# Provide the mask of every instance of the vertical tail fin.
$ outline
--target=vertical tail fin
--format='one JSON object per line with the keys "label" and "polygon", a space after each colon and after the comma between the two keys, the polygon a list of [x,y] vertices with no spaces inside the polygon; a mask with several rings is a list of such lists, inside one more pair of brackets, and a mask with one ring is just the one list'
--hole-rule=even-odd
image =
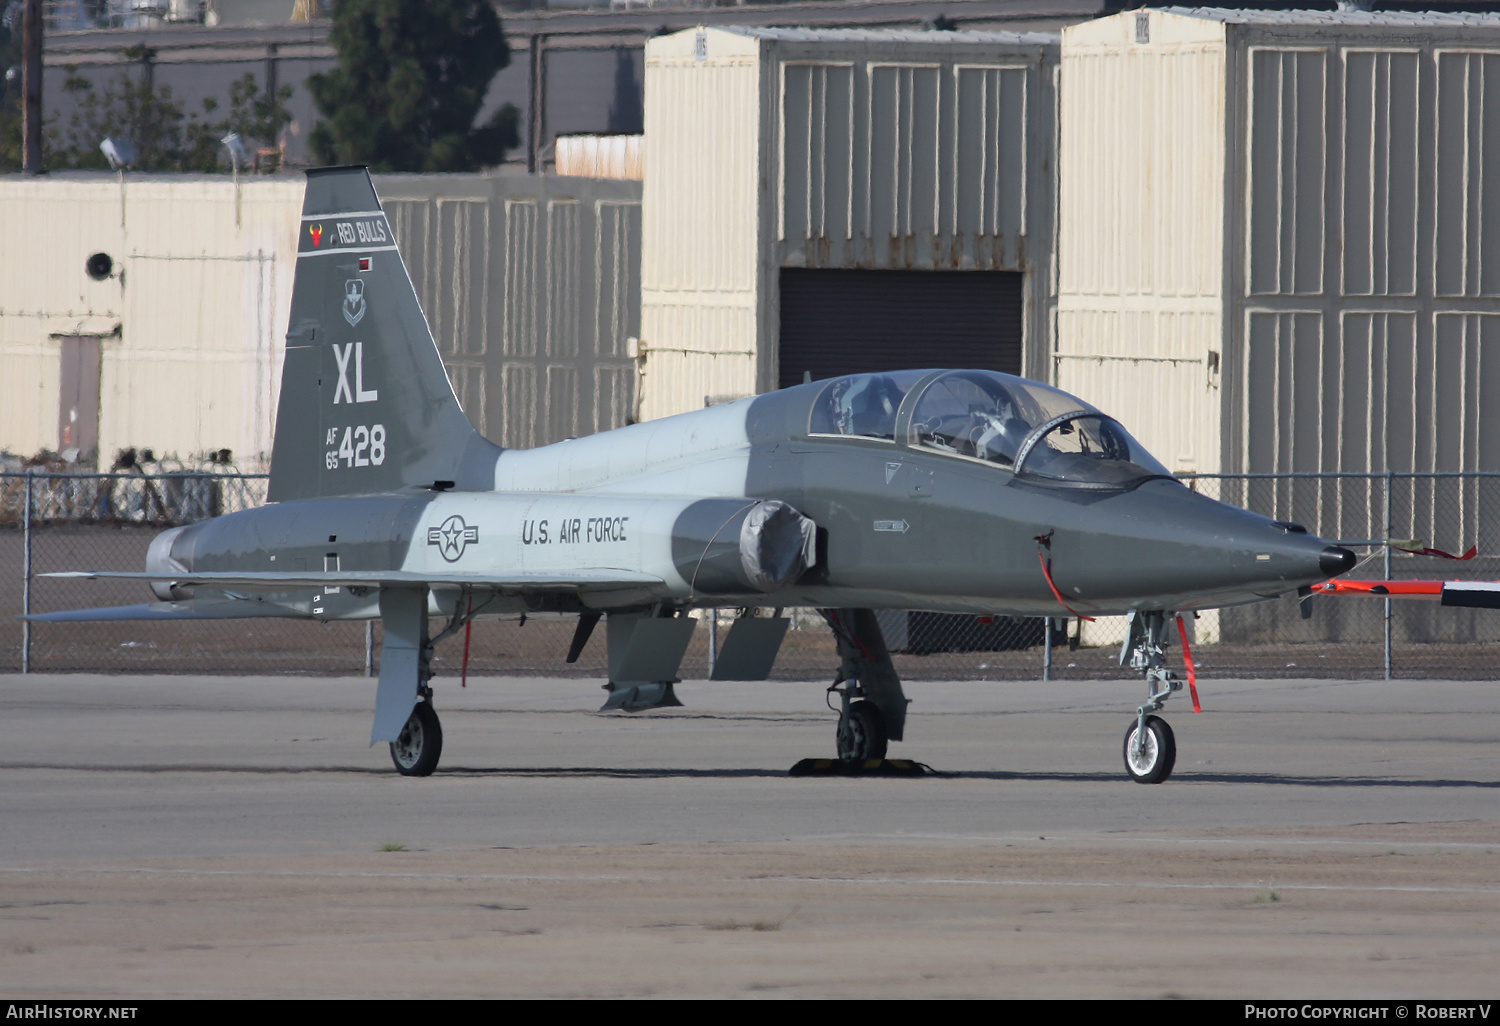
{"label": "vertical tail fin", "polygon": [[308,170],[268,492],[270,501],[385,492],[449,481],[460,490],[492,489],[499,447],[482,438],[460,408],[367,171],[362,167],[334,167]]}

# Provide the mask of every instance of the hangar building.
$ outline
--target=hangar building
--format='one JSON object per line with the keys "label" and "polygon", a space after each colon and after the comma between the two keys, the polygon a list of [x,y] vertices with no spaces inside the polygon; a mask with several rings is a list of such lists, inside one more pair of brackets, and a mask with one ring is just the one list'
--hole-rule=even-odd
{"label": "hangar building", "polygon": [[963,365],[1034,374],[1047,373],[1051,314],[1053,117],[1058,38],[1050,34],[739,28],[701,28],[658,37],[647,44],[640,357],[642,416],[650,418],[838,373],[926,365]]}
{"label": "hangar building", "polygon": [[1214,472],[1500,470],[1500,73],[1500,14],[1257,11],[1169,8],[1128,12],[1064,29],[1061,55],[1056,383],[1115,413],[1172,468]]}

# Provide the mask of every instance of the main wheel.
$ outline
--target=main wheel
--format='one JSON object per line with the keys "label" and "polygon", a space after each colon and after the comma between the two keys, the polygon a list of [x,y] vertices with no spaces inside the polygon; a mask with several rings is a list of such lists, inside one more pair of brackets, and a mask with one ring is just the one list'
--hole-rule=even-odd
{"label": "main wheel", "polygon": [[1146,734],[1138,752],[1135,746],[1140,723],[1132,722],[1125,735],[1124,746],[1124,761],[1127,772],[1135,782],[1147,784],[1159,783],[1169,778],[1175,763],[1176,750],[1174,733],[1166,721],[1154,715],[1145,718]]}
{"label": "main wheel", "polygon": [[429,700],[418,701],[396,741],[390,743],[391,755],[396,768],[403,776],[428,776],[435,770],[441,754],[443,738],[439,719]]}
{"label": "main wheel", "polygon": [[841,716],[836,735],[839,760],[850,761],[861,761],[884,758],[887,752],[888,738],[880,711],[868,701],[859,701],[851,704],[848,716]]}

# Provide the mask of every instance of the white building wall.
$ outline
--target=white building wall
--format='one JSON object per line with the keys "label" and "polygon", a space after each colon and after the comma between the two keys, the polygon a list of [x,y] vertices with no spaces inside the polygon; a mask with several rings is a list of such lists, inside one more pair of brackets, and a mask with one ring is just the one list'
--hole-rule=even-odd
{"label": "white building wall", "polygon": [[761,238],[761,141],[762,71],[758,40],[710,28],[651,39],[647,44],[645,103],[645,164],[650,170],[643,183],[642,218],[640,374],[640,418],[647,419],[703,407],[705,397],[742,396],[757,392],[757,345],[758,255]]}
{"label": "white building wall", "polygon": [[[10,243],[0,250],[0,446],[24,455],[58,447],[59,336],[77,333],[101,336],[99,448],[105,466],[122,447],[145,446],[184,458],[227,447],[246,466],[269,453],[292,278],[302,182],[285,179],[243,181],[238,191],[229,179],[163,179],[85,175],[37,179],[12,176],[0,179],[0,219]],[[108,252],[115,262],[115,277],[96,283],[83,272],[86,259],[95,252]]]}
{"label": "white building wall", "polygon": [[1223,345],[1226,49],[1223,25],[1147,11],[1145,32],[1138,32],[1137,12],[1064,29],[1060,89],[1058,299],[1055,383],[1120,418],[1145,446],[1173,470],[1219,470],[1218,400]]}

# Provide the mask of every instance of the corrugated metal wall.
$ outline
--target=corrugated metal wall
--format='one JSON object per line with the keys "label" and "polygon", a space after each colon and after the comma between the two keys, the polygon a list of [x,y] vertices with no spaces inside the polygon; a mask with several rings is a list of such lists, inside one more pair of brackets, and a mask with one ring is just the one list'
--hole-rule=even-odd
{"label": "corrugated metal wall", "polygon": [[[1045,373],[1051,321],[1053,94],[1056,37],[949,33],[707,29],[661,37],[648,43],[643,320],[643,415],[653,417],[701,406],[705,398],[749,394],[778,386],[781,268],[916,270],[1004,270],[1025,272],[1027,371]],[[941,338],[912,338],[912,359],[919,364],[944,364]]]}
{"label": "corrugated metal wall", "polygon": [[1458,33],[1437,23],[1386,29],[1350,25],[1307,27],[1295,38],[1286,27],[1232,26],[1244,55],[1240,135],[1246,157],[1233,176],[1245,183],[1245,247],[1234,277],[1243,290],[1242,383],[1232,416],[1239,429],[1230,460],[1244,470],[1500,470],[1500,419],[1493,411],[1500,375],[1500,351],[1493,348],[1500,298],[1500,205],[1483,201],[1500,187],[1500,18]]}
{"label": "corrugated metal wall", "polygon": [[1033,116],[1029,92],[1034,69],[1020,56],[1013,65],[837,63],[786,62],[780,65],[780,174],[778,233],[781,266],[901,269],[1022,269],[1027,265],[1022,250],[1027,233],[1029,124]]}
{"label": "corrugated metal wall", "polygon": [[376,176],[376,183],[461,404],[483,434],[507,447],[532,447],[623,425],[634,412],[634,363],[626,343],[639,332],[640,182],[509,174],[476,176]]}

